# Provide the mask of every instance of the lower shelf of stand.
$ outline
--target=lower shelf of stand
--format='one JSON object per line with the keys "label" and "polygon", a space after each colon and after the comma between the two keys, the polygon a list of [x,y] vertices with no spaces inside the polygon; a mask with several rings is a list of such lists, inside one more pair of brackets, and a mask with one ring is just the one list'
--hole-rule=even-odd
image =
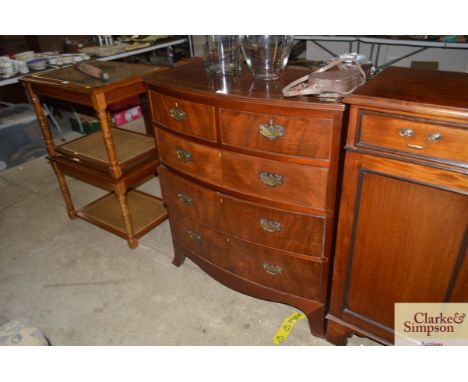
{"label": "lower shelf of stand", "polygon": [[[168,215],[161,199],[152,195],[136,190],[132,190],[127,193],[127,201],[134,229],[135,237],[139,238],[164,221]],[[81,218],[91,223],[117,235],[123,238],[128,239],[118,199],[114,193],[110,193],[77,211],[77,215]]]}
{"label": "lower shelf of stand", "polygon": [[[141,134],[117,128],[112,128],[111,131],[117,159],[122,171],[125,172],[139,164],[156,158],[155,144],[154,138]],[[110,166],[106,147],[101,132],[99,132],[84,136],[63,144],[56,148],[57,153],[67,159],[83,164],[108,172]]]}

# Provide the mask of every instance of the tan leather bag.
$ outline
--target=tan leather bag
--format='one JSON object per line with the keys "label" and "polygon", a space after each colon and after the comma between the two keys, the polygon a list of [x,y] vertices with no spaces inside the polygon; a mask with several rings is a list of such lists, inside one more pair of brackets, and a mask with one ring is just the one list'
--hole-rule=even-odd
{"label": "tan leather bag", "polygon": [[[360,64],[356,60],[342,59],[336,59],[325,66],[311,73],[296,80],[284,87],[282,91],[284,96],[288,97],[304,95],[315,95],[321,97],[337,97],[352,93],[358,87],[365,83],[367,78],[366,74]],[[328,70],[336,66],[339,70]]]}

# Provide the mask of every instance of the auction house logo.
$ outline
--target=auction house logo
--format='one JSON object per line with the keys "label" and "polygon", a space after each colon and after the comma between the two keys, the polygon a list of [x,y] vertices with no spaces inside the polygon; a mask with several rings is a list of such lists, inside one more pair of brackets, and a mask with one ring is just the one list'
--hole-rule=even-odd
{"label": "auction house logo", "polygon": [[395,303],[395,345],[404,345],[437,346],[450,345],[468,345],[468,303]]}

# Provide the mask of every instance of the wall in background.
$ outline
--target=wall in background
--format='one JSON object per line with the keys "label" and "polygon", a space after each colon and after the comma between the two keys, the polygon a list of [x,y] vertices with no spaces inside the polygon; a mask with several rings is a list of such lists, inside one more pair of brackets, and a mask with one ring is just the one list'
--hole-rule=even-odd
{"label": "wall in background", "polygon": [[[455,71],[464,72],[468,72],[468,49],[456,49],[434,48],[430,48],[393,64],[395,66],[410,67],[412,61],[437,61],[439,64],[439,70]],[[378,64],[381,65],[394,59],[405,55],[418,49],[417,47],[397,46],[382,46],[380,52]],[[306,56],[308,60],[328,60],[332,56],[309,40],[307,43],[307,52]],[[320,41],[320,44],[338,54],[349,52],[349,42]],[[360,43],[360,53],[370,56],[371,48],[371,44]],[[374,47],[374,56],[375,57],[377,46]]]}
{"label": "wall in background", "polygon": [[203,56],[203,52],[204,46],[203,48],[204,40],[204,36],[202,35],[192,35],[192,40],[194,55],[199,57]]}

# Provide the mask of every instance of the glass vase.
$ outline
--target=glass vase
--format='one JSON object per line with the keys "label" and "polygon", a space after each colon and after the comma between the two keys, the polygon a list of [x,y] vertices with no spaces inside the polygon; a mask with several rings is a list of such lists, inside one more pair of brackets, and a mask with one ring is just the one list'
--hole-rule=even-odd
{"label": "glass vase", "polygon": [[256,80],[277,80],[287,64],[294,41],[294,36],[290,35],[240,35],[240,42],[243,54],[249,69]]}

